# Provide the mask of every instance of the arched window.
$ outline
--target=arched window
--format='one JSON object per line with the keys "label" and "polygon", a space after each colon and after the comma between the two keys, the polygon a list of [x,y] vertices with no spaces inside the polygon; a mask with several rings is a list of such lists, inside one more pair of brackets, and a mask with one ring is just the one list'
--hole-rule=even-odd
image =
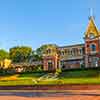
{"label": "arched window", "polygon": [[64,55],[64,51],[62,51],[62,55]]}
{"label": "arched window", "polygon": [[67,54],[67,49],[65,49],[65,54]]}
{"label": "arched window", "polygon": [[50,54],[51,53],[51,49],[48,49],[47,52],[47,54]]}
{"label": "arched window", "polygon": [[83,53],[83,49],[81,48],[79,50],[81,55]]}
{"label": "arched window", "polygon": [[96,45],[95,44],[91,44],[90,47],[92,51],[96,51]]}

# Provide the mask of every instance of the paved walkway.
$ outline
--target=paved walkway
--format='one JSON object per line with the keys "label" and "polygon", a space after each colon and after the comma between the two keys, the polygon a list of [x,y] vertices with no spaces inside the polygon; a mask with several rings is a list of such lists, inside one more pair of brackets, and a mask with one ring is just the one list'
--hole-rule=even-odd
{"label": "paved walkway", "polygon": [[60,96],[58,97],[65,96],[72,96],[76,95],[89,96],[100,96],[100,90],[0,90],[0,96],[14,96],[29,97],[57,97]]}
{"label": "paved walkway", "polygon": [[5,91],[0,90],[0,100],[75,100],[73,99],[80,100],[87,100],[85,99],[90,100],[100,100],[100,90],[66,90],[58,92],[59,91],[41,91],[43,90],[38,91],[34,90],[30,91],[19,90],[21,91],[12,90],[8,92],[8,90],[3,90]]}

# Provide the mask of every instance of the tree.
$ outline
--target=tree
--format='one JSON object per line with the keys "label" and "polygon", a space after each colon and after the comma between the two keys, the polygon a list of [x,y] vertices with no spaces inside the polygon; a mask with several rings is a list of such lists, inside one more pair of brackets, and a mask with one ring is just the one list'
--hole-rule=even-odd
{"label": "tree", "polygon": [[9,56],[9,53],[6,51],[2,49],[0,51],[0,60],[3,60],[7,58],[8,60]]}
{"label": "tree", "polygon": [[16,46],[18,47],[14,47],[9,50],[9,54],[11,59],[12,59],[13,62],[18,63],[23,62],[27,62],[28,61],[30,56],[32,52],[32,48],[30,47],[24,46],[20,46],[22,47]]}
{"label": "tree", "polygon": [[36,49],[36,54],[41,57],[42,56],[44,52],[47,47],[47,45],[44,45],[40,46],[40,47]]}

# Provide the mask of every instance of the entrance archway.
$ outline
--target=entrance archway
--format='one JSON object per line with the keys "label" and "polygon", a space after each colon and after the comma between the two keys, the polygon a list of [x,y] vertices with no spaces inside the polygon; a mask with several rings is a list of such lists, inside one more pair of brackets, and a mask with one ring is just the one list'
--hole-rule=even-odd
{"label": "entrance archway", "polygon": [[52,61],[48,61],[48,70],[51,71],[53,70],[53,62]]}

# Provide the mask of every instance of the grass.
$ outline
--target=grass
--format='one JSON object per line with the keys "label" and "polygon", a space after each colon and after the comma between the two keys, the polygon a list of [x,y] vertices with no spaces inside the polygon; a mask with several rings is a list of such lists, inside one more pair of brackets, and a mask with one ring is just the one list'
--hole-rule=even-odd
{"label": "grass", "polygon": [[53,85],[58,84],[56,85],[67,84],[100,84],[100,73],[99,69],[91,69],[87,70],[74,70],[66,71],[62,72],[62,75],[61,73],[57,80],[52,79],[48,80],[44,79],[45,80],[41,80],[36,83],[33,82],[33,80],[37,80],[42,76],[46,74],[47,73],[42,72],[44,73],[41,72],[40,74],[39,72],[37,73],[33,72],[35,73],[24,73],[12,75],[6,76],[1,76],[0,79],[0,86],[9,86],[14,85],[12,86],[19,85]]}
{"label": "grass", "polygon": [[90,77],[98,77],[100,74],[100,73],[99,69],[92,69],[88,70],[77,70],[69,71],[65,71],[59,76],[62,78],[84,78],[87,77],[85,78]]}
{"label": "grass", "polygon": [[67,84],[100,84],[100,78],[71,78],[67,79],[59,79],[57,80],[45,81],[46,80],[38,82],[37,84],[33,83],[34,82],[30,79],[26,79],[12,80],[7,80],[3,81],[5,80],[0,81],[0,86],[9,86],[13,85],[11,86],[22,85],[54,85],[58,84],[56,85]]}
{"label": "grass", "polygon": [[31,73],[22,73],[18,76],[21,77],[37,77],[37,78],[43,75],[45,75],[45,73],[38,73],[40,72],[34,73],[35,72]]}

